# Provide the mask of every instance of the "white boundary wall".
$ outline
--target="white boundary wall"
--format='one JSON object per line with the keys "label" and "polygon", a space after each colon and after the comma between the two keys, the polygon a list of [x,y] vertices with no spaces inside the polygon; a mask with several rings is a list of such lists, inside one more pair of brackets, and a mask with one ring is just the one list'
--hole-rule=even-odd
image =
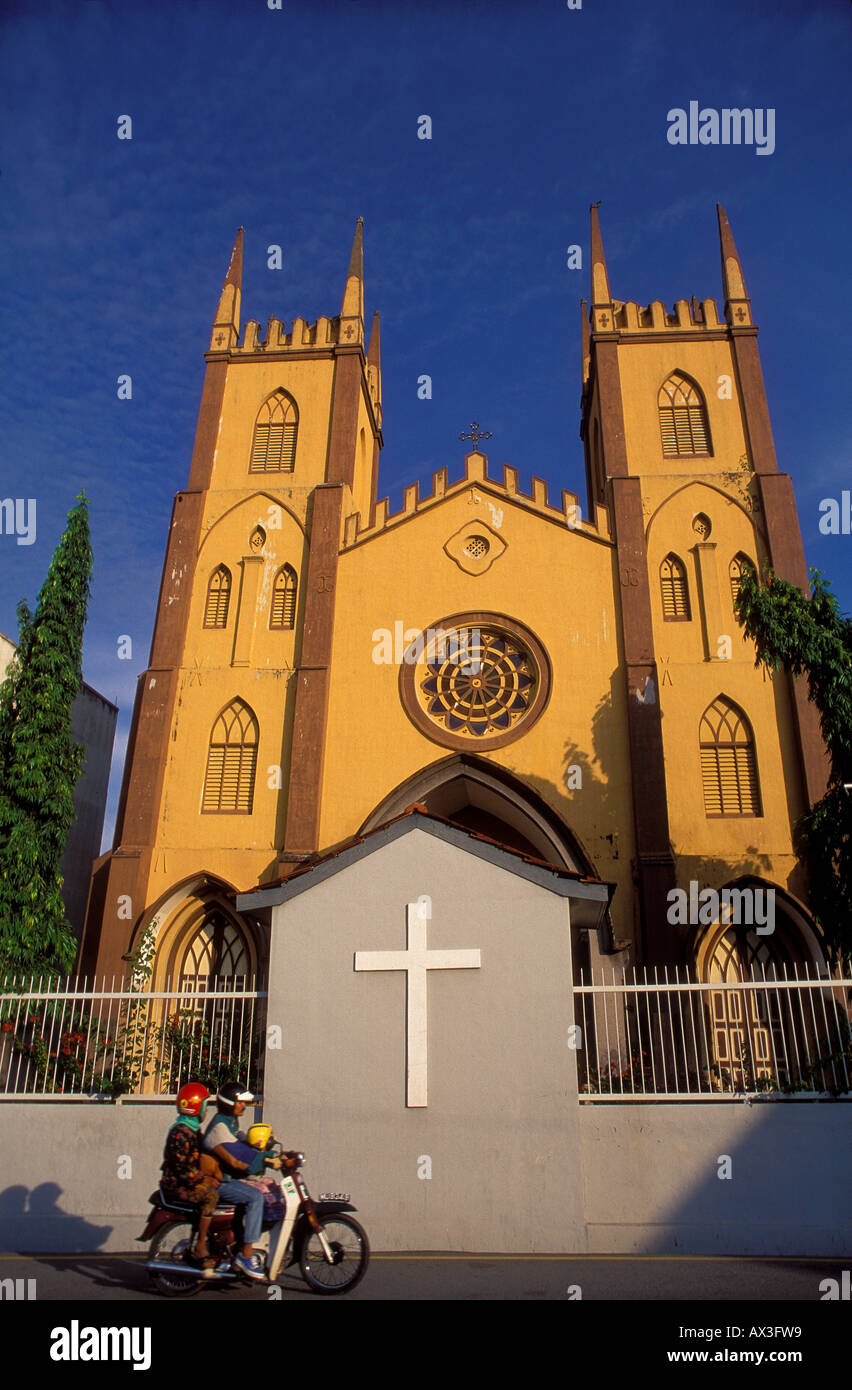
{"label": "white boundary wall", "polygon": [[[524,1171],[504,1173],[507,1203],[499,1224],[468,1203],[463,1213],[441,1210],[447,1249],[486,1252],[749,1254],[847,1256],[852,1245],[852,1212],[849,1201],[852,1142],[852,1106],[845,1102],[580,1105],[580,1155],[557,1148],[545,1166],[531,1153]],[[7,1252],[144,1251],[133,1239],[144,1229],[148,1195],[157,1185],[165,1133],[175,1113],[169,1105],[14,1102],[0,1105],[0,1248]],[[418,1203],[401,1201],[403,1179],[386,1166],[376,1186],[376,1153],[358,1151],[342,1137],[321,1153],[309,1154],[305,1174],[315,1193],[330,1183],[350,1189],[375,1250],[432,1249],[436,1215],[428,1209],[448,1196],[442,1182],[420,1182]],[[555,1185],[563,1185],[566,1205],[573,1208],[581,1191],[585,1220],[582,1236],[572,1243],[531,1240],[529,1230],[539,1187],[550,1197]],[[733,1161],[730,1181],[717,1177],[723,1154]],[[131,1158],[132,1176],[118,1177]],[[281,1135],[289,1145],[300,1137]]]}

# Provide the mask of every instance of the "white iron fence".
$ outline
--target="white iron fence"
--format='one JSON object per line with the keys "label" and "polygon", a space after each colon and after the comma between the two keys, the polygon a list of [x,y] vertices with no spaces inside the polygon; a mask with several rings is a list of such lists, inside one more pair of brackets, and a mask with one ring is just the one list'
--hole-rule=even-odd
{"label": "white iron fence", "polygon": [[86,979],[16,981],[7,977],[0,986],[0,1098],[79,1099],[83,1097],[161,1099],[174,1096],[185,1082],[198,1079],[212,1089],[230,1079],[238,1080],[257,1093],[262,1092],[267,994],[254,977],[213,977],[199,986],[153,991],[135,989],[132,980],[113,980],[111,988],[88,989]]}
{"label": "white iron fence", "polygon": [[805,973],[767,974],[761,967],[749,978],[699,984],[676,969],[632,971],[632,978],[575,984],[576,1049],[581,1100],[606,1102],[637,1099],[726,1100],[733,1096],[766,1095],[800,1099],[830,1096],[852,1099],[852,978],[815,977]]}

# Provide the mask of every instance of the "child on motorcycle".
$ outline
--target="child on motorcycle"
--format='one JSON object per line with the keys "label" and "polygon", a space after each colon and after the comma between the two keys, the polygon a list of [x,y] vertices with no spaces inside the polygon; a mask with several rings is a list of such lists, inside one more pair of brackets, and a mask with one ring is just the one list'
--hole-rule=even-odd
{"label": "child on motorcycle", "polygon": [[163,1195],[168,1199],[190,1203],[199,1207],[199,1219],[197,1243],[189,1258],[203,1270],[211,1270],[215,1264],[207,1245],[207,1237],[213,1213],[219,1199],[219,1181],[210,1170],[202,1151],[200,1130],[210,1093],[200,1082],[190,1082],[181,1088],[177,1097],[178,1119],[173,1122],[167,1134],[160,1184]]}
{"label": "child on motorcycle", "polygon": [[235,1082],[229,1082],[219,1088],[217,1099],[218,1110],[205,1133],[203,1141],[204,1151],[216,1158],[226,1176],[219,1189],[219,1199],[245,1206],[243,1249],[234,1259],[234,1265],[249,1278],[261,1281],[265,1279],[253,1250],[253,1243],[260,1237],[264,1212],[264,1198],[261,1190],[240,1179],[240,1175],[260,1175],[267,1166],[280,1167],[280,1160],[268,1158],[263,1150],[254,1148],[247,1143],[247,1135],[239,1129],[238,1120],[255,1096]]}

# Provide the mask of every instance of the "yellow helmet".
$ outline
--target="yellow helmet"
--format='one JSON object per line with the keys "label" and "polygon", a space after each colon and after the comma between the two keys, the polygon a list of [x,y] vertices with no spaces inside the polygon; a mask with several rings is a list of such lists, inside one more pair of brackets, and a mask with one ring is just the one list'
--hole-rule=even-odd
{"label": "yellow helmet", "polygon": [[251,1126],[247,1133],[247,1141],[249,1145],[258,1149],[264,1150],[272,1137],[272,1130],[270,1125],[263,1123],[256,1123]]}

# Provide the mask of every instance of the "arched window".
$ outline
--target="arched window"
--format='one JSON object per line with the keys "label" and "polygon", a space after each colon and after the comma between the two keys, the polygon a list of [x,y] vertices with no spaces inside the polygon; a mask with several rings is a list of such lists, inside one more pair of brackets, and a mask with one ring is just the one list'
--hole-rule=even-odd
{"label": "arched window", "polygon": [[208,586],[205,608],[204,623],[205,628],[226,628],[231,588],[231,573],[224,565],[219,565],[212,573]]}
{"label": "arched window", "polygon": [[209,748],[201,811],[251,814],[252,808],[259,733],[256,719],[251,709],[239,699],[235,699],[218,717],[213,727]]}
{"label": "arched window", "polygon": [[760,816],[761,810],[754,739],[750,725],[744,713],[720,695],[704,713],[700,726],[700,753],[705,809],[707,817],[730,816]]}
{"label": "arched window", "polygon": [[247,942],[233,921],[218,909],[209,910],[203,920],[183,948],[178,970],[178,989],[182,992],[187,989],[200,990],[210,987],[242,989],[250,972],[250,954]]}
{"label": "arched window", "polygon": [[284,565],[275,576],[270,617],[270,628],[293,629],[295,620],[297,585],[297,578],[294,569],[288,565]]}
{"label": "arched window", "polygon": [[673,372],[660,389],[658,399],[660,425],[664,456],[696,456],[712,454],[705,403],[702,394],[696,384],[680,372]]}
{"label": "arched window", "polygon": [[732,602],[735,606],[744,573],[749,572],[754,576],[756,572],[755,563],[747,556],[740,551],[732,560],[729,567],[729,576],[731,588]]}
{"label": "arched window", "polygon": [[293,472],[294,466],[298,420],[298,411],[294,401],[284,390],[278,390],[265,401],[259,413],[255,424],[251,456],[250,471],[265,472]]}
{"label": "arched window", "polygon": [[660,579],[663,616],[665,621],[689,621],[691,617],[687,576],[685,566],[675,554],[671,553],[663,560],[660,569]]}

